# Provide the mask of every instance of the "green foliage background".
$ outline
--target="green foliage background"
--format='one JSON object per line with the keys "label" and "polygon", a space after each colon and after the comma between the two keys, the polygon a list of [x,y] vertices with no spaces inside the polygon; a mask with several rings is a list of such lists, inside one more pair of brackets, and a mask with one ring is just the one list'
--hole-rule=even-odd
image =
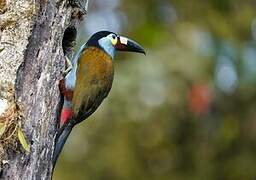
{"label": "green foliage background", "polygon": [[[193,180],[218,179],[247,180],[256,178],[256,41],[256,0],[196,0],[192,1],[178,0],[128,0],[96,0],[91,2],[89,13],[102,12],[108,7],[97,5],[104,1],[118,4],[111,11],[121,14],[119,23],[121,34],[128,36],[142,44],[147,51],[147,56],[119,53],[115,62],[115,79],[110,95],[93,115],[84,122],[74,129],[66,145],[56,168],[54,179],[58,180],[73,179],[85,179],[100,180],[104,179],[119,180],[153,180],[186,179]],[[88,37],[86,19],[81,29],[80,37],[78,41],[81,45]]]}

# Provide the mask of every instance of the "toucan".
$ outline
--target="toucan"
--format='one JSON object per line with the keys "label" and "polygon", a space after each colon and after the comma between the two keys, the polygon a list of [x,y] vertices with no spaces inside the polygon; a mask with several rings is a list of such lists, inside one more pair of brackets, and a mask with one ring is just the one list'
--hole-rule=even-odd
{"label": "toucan", "polygon": [[72,68],[71,70],[60,83],[60,92],[64,97],[64,101],[60,119],[60,127],[56,135],[55,148],[53,156],[53,166],[55,166],[57,160],[66,141],[74,126],[88,118],[99,106],[108,95],[112,86],[114,75],[114,58],[117,51],[128,51],[146,54],[144,48],[136,42],[130,39],[109,31],[99,31],[91,36],[87,42],[82,46],[72,60]]}

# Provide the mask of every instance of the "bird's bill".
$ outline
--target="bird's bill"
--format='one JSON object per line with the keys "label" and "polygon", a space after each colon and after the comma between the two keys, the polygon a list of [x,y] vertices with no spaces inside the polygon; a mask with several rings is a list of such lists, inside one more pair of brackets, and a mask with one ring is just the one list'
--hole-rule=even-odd
{"label": "bird's bill", "polygon": [[146,54],[144,48],[136,42],[128,38],[121,36],[119,36],[118,39],[117,44],[115,46],[116,50],[122,51],[126,51],[135,52]]}

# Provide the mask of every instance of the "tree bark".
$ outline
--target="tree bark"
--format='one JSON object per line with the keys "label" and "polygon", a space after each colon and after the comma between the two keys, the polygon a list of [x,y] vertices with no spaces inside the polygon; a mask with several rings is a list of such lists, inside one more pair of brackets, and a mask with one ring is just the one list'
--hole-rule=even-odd
{"label": "tree bark", "polygon": [[[22,179],[26,180],[33,179],[51,179],[52,173],[52,157],[54,146],[54,139],[56,132],[58,117],[60,106],[60,96],[58,87],[58,83],[62,76],[62,72],[65,67],[65,60],[64,55],[70,55],[72,50],[73,41],[76,36],[76,28],[83,15],[79,8],[72,6],[68,0],[0,0],[0,100],[0,116],[6,115],[11,108],[15,107],[14,112],[10,115],[21,128],[30,147],[30,152],[25,152],[19,142],[17,137],[13,136],[14,140],[13,146],[4,146],[2,143],[0,151],[2,155],[1,179]],[[81,0],[87,9],[88,0]]]}

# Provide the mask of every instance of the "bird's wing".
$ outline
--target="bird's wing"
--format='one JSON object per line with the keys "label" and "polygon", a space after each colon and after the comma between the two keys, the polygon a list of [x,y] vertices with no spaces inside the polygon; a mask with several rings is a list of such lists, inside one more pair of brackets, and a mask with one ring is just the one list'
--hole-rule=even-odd
{"label": "bird's wing", "polygon": [[108,94],[111,88],[113,79],[113,66],[111,57],[101,50],[97,48],[89,48],[84,51],[79,60],[79,63],[77,71],[77,78],[72,103],[72,107],[74,114],[77,118],[76,118],[78,123],[82,121],[92,114],[97,108]]}

